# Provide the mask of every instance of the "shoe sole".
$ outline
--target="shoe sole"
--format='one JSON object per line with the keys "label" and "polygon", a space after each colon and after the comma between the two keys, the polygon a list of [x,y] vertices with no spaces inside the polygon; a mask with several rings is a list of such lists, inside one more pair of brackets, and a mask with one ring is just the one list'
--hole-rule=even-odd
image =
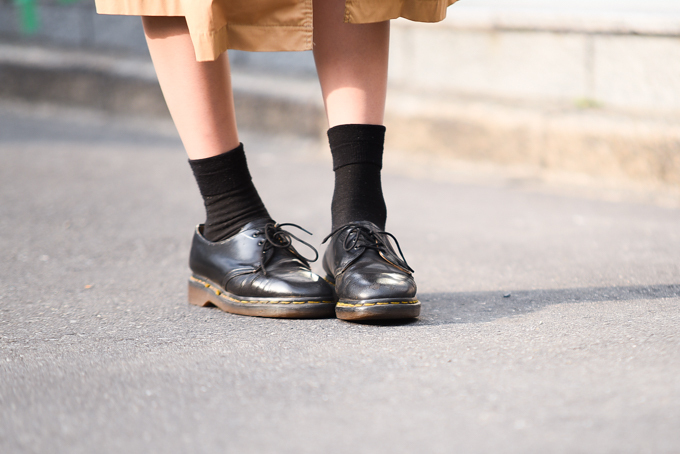
{"label": "shoe sole", "polygon": [[421,305],[417,298],[396,300],[392,299],[378,299],[355,302],[345,301],[341,301],[336,304],[335,313],[338,319],[349,321],[355,321],[378,320],[415,318],[419,316]]}
{"label": "shoe sole", "polygon": [[240,297],[225,291],[215,284],[207,279],[191,276],[188,282],[188,299],[189,303],[200,307],[215,306],[224,311],[235,314],[260,317],[279,318],[325,318],[334,316],[335,306],[335,301],[320,299],[295,299],[275,298],[269,299]]}

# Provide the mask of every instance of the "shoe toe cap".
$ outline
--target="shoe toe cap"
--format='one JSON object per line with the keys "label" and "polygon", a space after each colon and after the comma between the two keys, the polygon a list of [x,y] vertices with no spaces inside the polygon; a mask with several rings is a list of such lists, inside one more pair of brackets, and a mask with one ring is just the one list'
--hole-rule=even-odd
{"label": "shoe toe cap", "polygon": [[345,274],[341,279],[336,282],[336,291],[342,300],[350,300],[357,301],[379,299],[396,299],[413,298],[416,294],[416,285],[414,279],[409,275],[404,273],[391,271],[373,272],[367,271],[365,272],[354,272]]}

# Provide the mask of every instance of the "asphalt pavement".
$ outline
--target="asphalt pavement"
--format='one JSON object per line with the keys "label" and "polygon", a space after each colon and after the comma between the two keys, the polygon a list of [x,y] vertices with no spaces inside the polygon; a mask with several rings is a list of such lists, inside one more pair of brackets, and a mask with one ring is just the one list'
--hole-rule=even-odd
{"label": "asphalt pavement", "polygon": [[[388,210],[388,230],[396,235],[418,282],[423,309],[419,319],[408,323],[360,324],[335,320],[282,320],[244,317],[186,304],[187,257],[193,228],[203,217],[202,204],[180,143],[169,120],[113,116],[93,111],[0,102],[0,453],[181,453],[185,452],[294,453],[678,453],[680,444],[680,207],[621,189],[587,190],[566,183],[549,185],[504,173],[465,167],[387,150],[383,178]],[[321,240],[330,230],[331,161],[325,143],[308,138],[245,132],[242,137],[256,185],[272,216],[280,222],[295,222],[313,231],[312,243],[322,251]]]}

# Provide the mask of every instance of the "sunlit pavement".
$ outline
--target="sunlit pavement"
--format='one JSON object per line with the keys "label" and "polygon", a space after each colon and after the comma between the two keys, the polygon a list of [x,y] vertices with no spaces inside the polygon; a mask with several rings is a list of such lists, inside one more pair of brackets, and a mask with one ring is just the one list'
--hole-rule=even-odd
{"label": "sunlit pavement", "polygon": [[[680,209],[639,202],[552,189],[472,172],[446,172],[434,162],[410,169],[408,157],[387,151],[384,178],[389,230],[397,236],[419,284],[423,312],[417,322],[367,326],[334,320],[280,320],[242,317],[186,304],[187,258],[192,229],[203,217],[201,202],[179,140],[167,120],[124,119],[91,112],[0,103],[0,452],[388,452],[643,452],[680,452]],[[243,138],[255,182],[271,214],[280,222],[298,223],[316,233],[311,242],[323,252],[320,241],[329,231],[333,171],[324,144],[312,140],[244,133]]]}

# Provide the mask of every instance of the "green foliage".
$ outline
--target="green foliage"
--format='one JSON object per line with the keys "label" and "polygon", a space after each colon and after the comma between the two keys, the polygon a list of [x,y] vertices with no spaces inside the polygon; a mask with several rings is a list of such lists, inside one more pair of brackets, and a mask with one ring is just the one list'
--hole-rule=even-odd
{"label": "green foliage", "polygon": [[19,17],[21,30],[27,34],[33,34],[38,30],[39,22],[38,16],[35,3],[35,0],[13,0]]}
{"label": "green foliage", "polygon": [[[19,18],[20,27],[22,32],[29,35],[36,33],[39,28],[40,22],[37,10],[37,0],[14,0],[14,4]],[[70,4],[80,0],[59,0],[59,3],[64,4]]]}
{"label": "green foliage", "polygon": [[594,99],[588,98],[579,98],[574,101],[575,106],[580,109],[598,109],[604,107],[601,103]]}

